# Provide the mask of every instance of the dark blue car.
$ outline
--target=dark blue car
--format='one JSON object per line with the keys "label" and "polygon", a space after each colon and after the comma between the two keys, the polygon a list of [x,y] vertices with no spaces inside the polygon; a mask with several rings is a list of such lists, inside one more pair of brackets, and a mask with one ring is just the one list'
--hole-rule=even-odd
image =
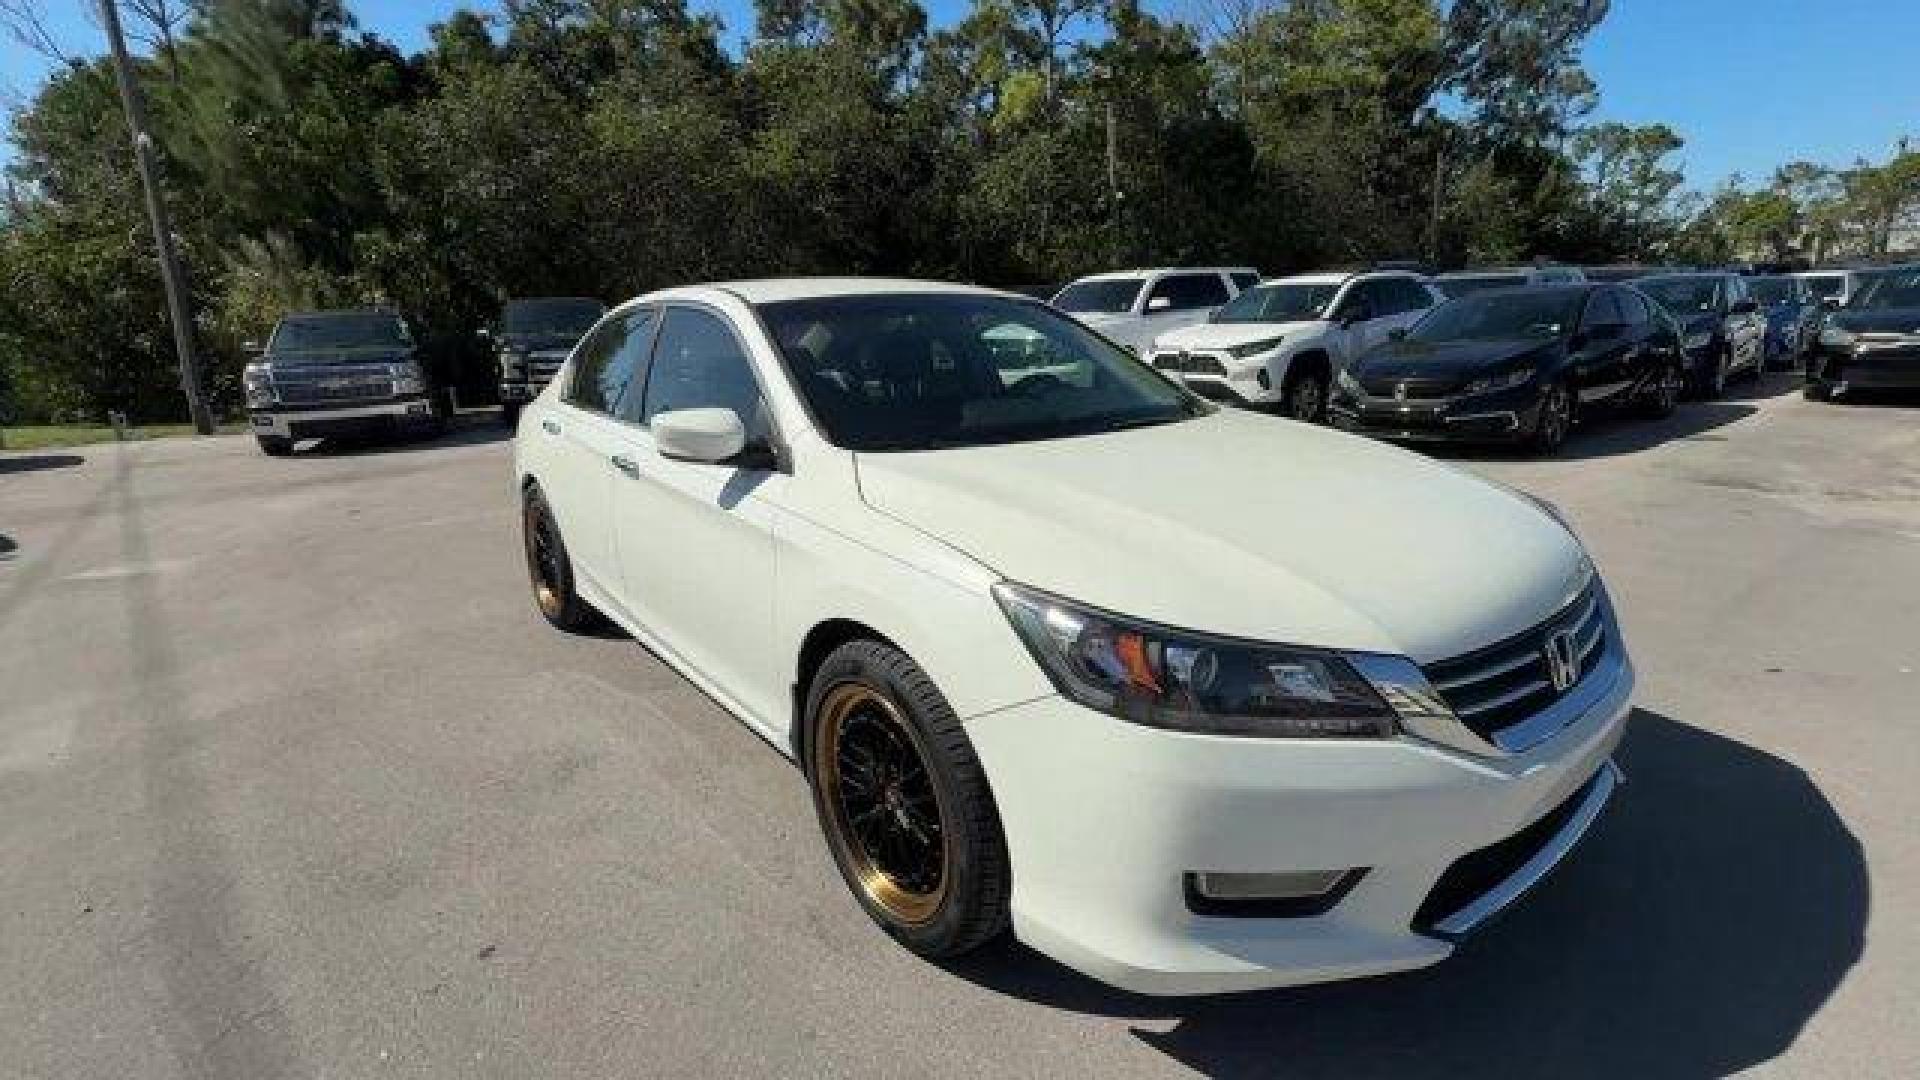
{"label": "dark blue car", "polygon": [[1746,280],[1749,292],[1767,319],[1764,362],[1767,368],[1794,367],[1812,344],[1821,308],[1804,281],[1793,276],[1750,276]]}

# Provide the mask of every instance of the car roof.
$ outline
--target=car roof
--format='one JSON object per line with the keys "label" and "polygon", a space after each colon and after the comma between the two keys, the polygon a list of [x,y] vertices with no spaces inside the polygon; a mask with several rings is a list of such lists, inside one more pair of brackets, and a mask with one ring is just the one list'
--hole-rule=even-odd
{"label": "car roof", "polygon": [[1257,268],[1250,266],[1224,266],[1166,266],[1110,271],[1087,275],[1072,279],[1076,282],[1088,281],[1121,280],[1173,273],[1193,273],[1198,272],[1258,274]]}
{"label": "car roof", "polygon": [[282,320],[297,318],[306,319],[336,317],[350,317],[376,315],[381,316],[400,317],[400,312],[393,307],[368,307],[310,310],[287,312],[281,316]]}
{"label": "car roof", "polygon": [[915,279],[879,277],[803,277],[738,280],[677,287],[655,291],[637,299],[710,299],[713,292],[729,294],[749,304],[758,305],[794,300],[881,294],[966,294],[1014,297],[1019,295],[965,284]]}
{"label": "car roof", "polygon": [[[1286,283],[1323,284],[1339,283],[1361,275],[1354,272],[1318,272],[1312,273],[1297,274],[1265,279],[1258,284],[1264,286]],[[1417,277],[1417,275],[1404,271],[1378,271],[1379,276],[1394,276]]]}

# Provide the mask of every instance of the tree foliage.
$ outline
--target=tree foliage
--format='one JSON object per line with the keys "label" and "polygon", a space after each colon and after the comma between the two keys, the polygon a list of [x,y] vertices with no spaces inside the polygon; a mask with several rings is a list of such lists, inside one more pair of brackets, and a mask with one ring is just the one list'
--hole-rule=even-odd
{"label": "tree foliage", "polygon": [[[1691,206],[1680,193],[1679,136],[1663,125],[1588,124],[1598,91],[1579,64],[1580,45],[1606,13],[1604,0],[1223,0],[1193,23],[1160,17],[1135,0],[977,0],[956,23],[934,28],[917,0],[756,0],[751,39],[726,41],[724,27],[678,0],[503,0],[495,12],[455,11],[415,56],[360,30],[344,0],[121,0],[144,58],[139,65],[214,386],[231,395],[246,342],[290,307],[379,302],[403,307],[446,361],[475,360],[472,335],[510,295],[581,292],[615,299],[667,284],[768,274],[885,273],[951,278],[1038,291],[1081,273],[1127,264],[1227,262],[1278,272],[1379,258],[1600,260],[1888,250],[1912,222],[1920,157],[1835,171],[1793,162],[1761,190],[1730,189]],[[110,407],[157,419],[181,410],[159,284],[111,71],[97,59],[65,62],[13,119],[12,196],[0,225],[0,381],[23,416],[98,413]],[[34,0],[4,0],[0,20],[30,34]]]}

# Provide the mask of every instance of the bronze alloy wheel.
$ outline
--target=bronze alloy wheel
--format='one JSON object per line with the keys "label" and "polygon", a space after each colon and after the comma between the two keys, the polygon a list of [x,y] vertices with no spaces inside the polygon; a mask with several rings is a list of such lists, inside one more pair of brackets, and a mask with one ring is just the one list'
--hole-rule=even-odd
{"label": "bronze alloy wheel", "polygon": [[551,620],[561,616],[565,601],[566,579],[565,555],[550,515],[543,504],[537,500],[527,499],[523,511],[523,532],[528,567],[538,607]]}
{"label": "bronze alloy wheel", "polygon": [[928,767],[927,751],[916,729],[884,693],[861,682],[845,682],[831,688],[820,702],[817,730],[812,744],[814,771],[830,826],[825,832],[851,877],[870,904],[890,919],[910,928],[924,925],[935,919],[949,891],[953,857],[949,808]]}

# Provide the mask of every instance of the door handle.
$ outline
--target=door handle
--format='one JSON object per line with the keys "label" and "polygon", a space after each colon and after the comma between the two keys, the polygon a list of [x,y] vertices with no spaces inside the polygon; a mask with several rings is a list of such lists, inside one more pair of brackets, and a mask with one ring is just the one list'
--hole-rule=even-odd
{"label": "door handle", "polygon": [[610,463],[618,470],[630,477],[637,477],[638,473],[637,465],[634,460],[624,455],[615,454],[610,457]]}
{"label": "door handle", "polygon": [[550,419],[542,420],[542,427],[549,435],[558,435],[561,431],[560,425],[555,421]]}

